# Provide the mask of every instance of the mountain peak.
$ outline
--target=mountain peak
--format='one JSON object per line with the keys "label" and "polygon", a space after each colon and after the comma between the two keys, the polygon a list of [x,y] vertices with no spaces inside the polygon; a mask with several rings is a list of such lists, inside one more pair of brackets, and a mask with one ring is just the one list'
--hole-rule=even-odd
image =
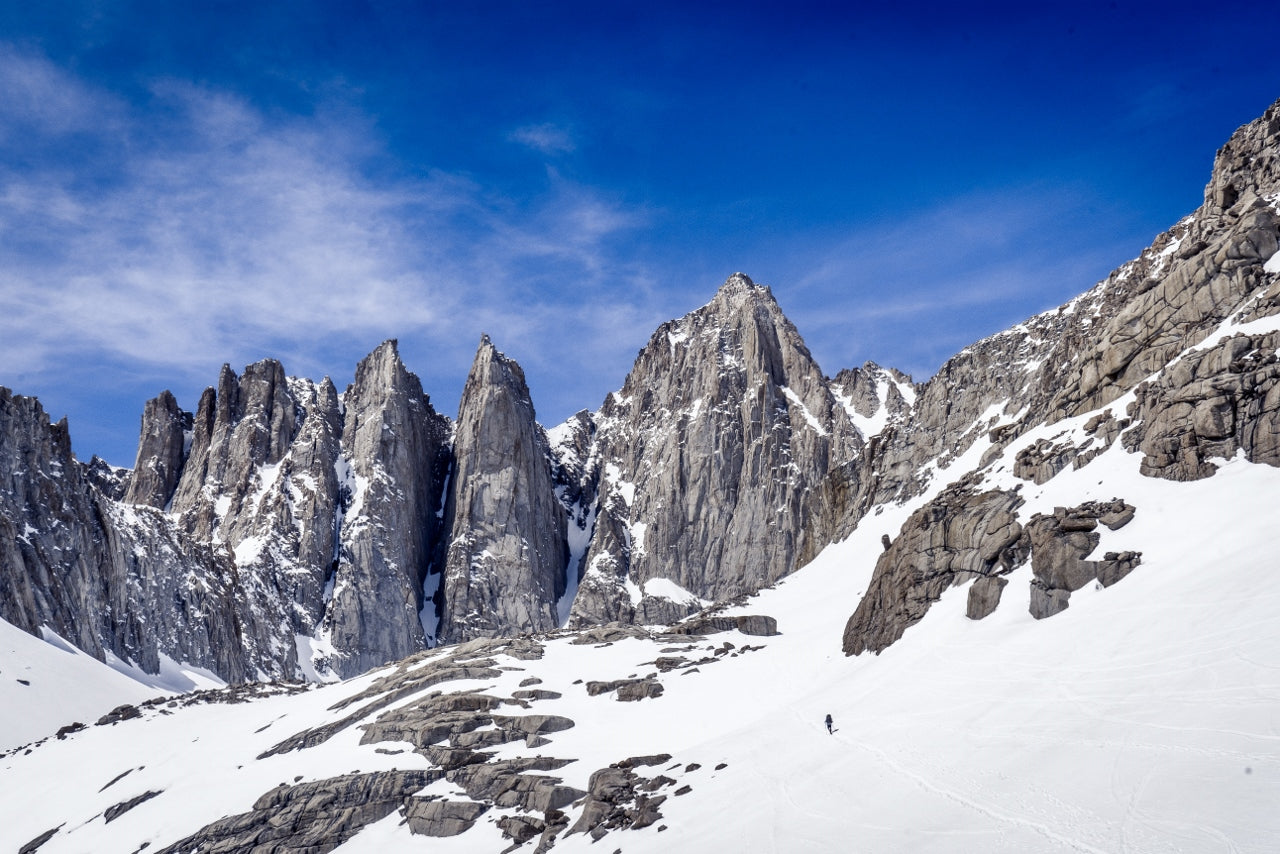
{"label": "mountain peak", "polygon": [[775,302],[769,286],[756,284],[746,273],[734,272],[725,282],[717,292],[711,304],[735,308],[740,307],[748,301],[754,302],[763,298],[771,302]]}

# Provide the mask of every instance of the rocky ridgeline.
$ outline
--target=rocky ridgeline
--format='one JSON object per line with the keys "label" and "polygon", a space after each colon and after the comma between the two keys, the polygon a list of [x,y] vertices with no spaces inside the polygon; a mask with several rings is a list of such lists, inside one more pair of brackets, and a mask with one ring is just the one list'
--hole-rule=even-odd
{"label": "rocky ridgeline", "polygon": [[[1276,332],[1243,330],[1224,338],[1218,329],[1280,313],[1280,276],[1263,268],[1280,248],[1280,108],[1278,103],[1220,149],[1202,206],[1088,293],[961,351],[924,384],[872,363],[826,378],[768,290],[735,273],[703,308],[658,327],[618,392],[549,432],[539,426],[521,369],[483,338],[454,423],[438,414],[389,341],[361,362],[350,388],[287,377],[278,361],[250,364],[239,377],[228,366],[190,414],[167,391],[145,405],[137,465],[123,476],[98,461],[83,466],[72,457],[64,425],[51,425],[36,401],[5,392],[0,398],[0,475],[7,477],[0,523],[0,589],[4,618],[31,631],[45,624],[97,656],[114,653],[153,671],[163,655],[208,668],[229,680],[331,673],[346,677],[439,643],[610,623],[667,624],[778,581],[888,502],[924,502],[881,560],[847,648],[877,649],[897,638],[950,583],[976,576],[973,613],[992,608],[1011,560],[1037,554],[1030,520],[1020,519],[1016,494],[978,486],[1000,459],[1021,479],[1041,484],[1115,445],[1142,455],[1142,472],[1175,481],[1211,476],[1220,456],[1280,464],[1280,389]],[[1029,437],[1029,431],[1079,416],[1085,428]]]}
{"label": "rocky ridgeline", "polygon": [[[1038,619],[1062,611],[1072,591],[1091,581],[1109,587],[1141,562],[1138,553],[1106,554],[1101,561],[1086,559],[1098,544],[1097,523],[1115,527],[1112,509],[1084,506],[1014,522],[1021,498],[1009,491],[976,492],[973,488],[1007,450],[1013,450],[1015,476],[1042,485],[1068,467],[1081,468],[1119,439],[1127,450],[1141,454],[1141,473],[1172,480],[1194,480],[1214,474],[1214,459],[1242,455],[1250,461],[1280,466],[1280,366],[1276,361],[1277,332],[1218,334],[1224,323],[1244,323],[1280,313],[1280,276],[1263,268],[1280,249],[1280,101],[1257,120],[1239,129],[1218,153],[1202,207],[1156,239],[1150,248],[1080,298],[963,350],[921,387],[911,417],[873,441],[863,466],[861,491],[841,482],[827,494],[844,505],[833,516],[849,528],[872,506],[938,489],[935,479],[951,482],[909,519],[881,557],[867,593],[846,627],[845,652],[880,651],[900,637],[950,585],[977,578],[970,590],[969,616],[984,617],[999,601],[1006,573],[1030,554],[1034,576],[1029,609]],[[1079,444],[1066,429],[1055,439],[1022,440],[1032,428],[1091,413]],[[976,470],[949,472],[947,465],[980,440],[989,443]],[[1135,398],[1121,413],[1108,406],[1131,392]]]}
{"label": "rocky ridgeline", "polygon": [[2,496],[12,507],[0,529],[7,618],[30,631],[45,624],[99,657],[109,651],[154,672],[162,655],[207,668],[231,681],[330,673],[347,677],[440,643],[552,630],[571,617],[576,627],[611,622],[666,623],[773,582],[825,545],[808,541],[814,488],[833,467],[853,461],[885,402],[901,415],[906,378],[869,365],[832,383],[824,377],[768,290],[736,274],[706,307],[659,329],[623,386],[597,413],[581,413],[549,435],[539,426],[521,367],[482,339],[454,423],[437,413],[389,340],[363,360],[342,395],[329,380],[292,379],[274,359],[247,366],[239,376],[227,366],[190,414],[166,391],[144,408],[137,464],[123,476],[98,462],[84,467],[72,458],[64,425],[50,426],[35,400],[6,396],[3,445],[17,489]]}
{"label": "rocky ridgeline", "polygon": [[35,634],[43,625],[100,659],[109,651],[158,673],[161,654],[210,668],[237,682],[254,676],[257,662],[253,622],[240,617],[248,613],[247,597],[228,553],[192,541],[163,514],[116,503],[99,491],[90,472],[99,465],[84,466],[73,458],[65,422],[51,424],[38,401],[0,390],[0,481],[9,486],[0,493],[0,617]]}
{"label": "rocky ridgeline", "polygon": [[[993,440],[992,457],[1034,427],[1100,409],[1154,377],[1188,348],[1201,343],[1228,319],[1250,320],[1280,312],[1280,285],[1262,267],[1280,248],[1280,102],[1259,119],[1239,129],[1218,154],[1202,207],[1156,239],[1150,248],[1080,297],[969,347],[950,359],[929,382],[921,384],[909,418],[892,425],[863,464],[863,488],[851,494],[841,514],[848,524],[877,503],[907,499],[927,489],[930,462],[942,468],[982,438]],[[1201,387],[1187,392],[1213,398],[1221,395]]]}

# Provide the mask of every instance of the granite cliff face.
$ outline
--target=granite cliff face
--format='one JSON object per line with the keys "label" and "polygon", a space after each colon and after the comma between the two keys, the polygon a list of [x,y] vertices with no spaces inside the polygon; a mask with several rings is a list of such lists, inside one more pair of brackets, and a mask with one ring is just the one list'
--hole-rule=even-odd
{"label": "granite cliff face", "polygon": [[557,447],[571,448],[575,463],[561,469],[580,473],[580,481],[564,483],[564,495],[594,498],[594,510],[570,503],[575,520],[594,519],[594,532],[582,556],[580,585],[573,606],[572,625],[584,625],[612,621],[666,623],[702,608],[705,603],[749,593],[793,571],[806,547],[807,494],[833,466],[853,458],[862,446],[862,435],[768,289],[736,273],[704,308],[659,327],[640,354],[625,384],[589,419],[579,418]]}
{"label": "granite cliff face", "polygon": [[110,576],[103,530],[97,515],[93,494],[72,455],[65,421],[53,425],[37,400],[0,389],[0,482],[6,486],[0,493],[0,617],[34,634],[44,624],[89,653],[102,657],[104,640],[111,634],[104,607],[107,598],[106,581]]}
{"label": "granite cliff face", "polygon": [[339,673],[353,675],[383,662],[398,659],[427,646],[422,615],[433,608],[422,589],[440,527],[448,453],[449,421],[435,413],[416,376],[406,371],[393,342],[387,342],[359,364],[353,384],[343,396],[342,455],[335,464],[341,476],[338,517],[334,524],[339,536],[339,546],[323,628],[339,657]]}
{"label": "granite cliff face", "polygon": [[116,502],[96,486],[88,468],[73,458],[65,423],[51,424],[37,401],[0,389],[0,477],[7,486],[0,498],[0,617],[34,634],[44,626],[100,659],[110,652],[157,673],[162,655],[221,673],[234,680],[285,674],[261,655],[259,626],[250,617],[246,593],[228,553],[191,541],[161,512]]}
{"label": "granite cliff face", "polygon": [[557,501],[551,477],[547,436],[538,422],[521,367],[497,351],[486,335],[481,341],[462,396],[454,447],[454,463],[447,515],[451,532],[443,568],[441,642],[455,642],[480,637],[495,637],[516,631],[547,631],[561,624],[556,607],[566,588],[567,545],[565,513]]}

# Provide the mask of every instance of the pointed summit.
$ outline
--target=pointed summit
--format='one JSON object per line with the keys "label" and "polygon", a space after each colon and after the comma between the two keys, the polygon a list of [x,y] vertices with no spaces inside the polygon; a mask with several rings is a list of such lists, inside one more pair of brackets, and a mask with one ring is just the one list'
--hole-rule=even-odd
{"label": "pointed summit", "polygon": [[333,576],[333,593],[325,613],[325,627],[341,658],[336,670],[349,677],[382,663],[422,650],[427,644],[419,614],[424,608],[423,581],[427,574],[440,523],[438,516],[448,454],[448,420],[434,411],[417,376],[407,370],[399,358],[396,339],[389,339],[359,363],[353,382],[343,395],[344,417],[339,465],[348,497],[338,520],[340,546]]}
{"label": "pointed summit", "polygon": [[[794,326],[786,319],[769,289],[739,272],[729,277],[707,305],[659,327],[639,356],[621,391],[610,395],[596,417],[599,427],[593,455],[599,465],[599,509],[574,612],[574,625],[620,620],[653,623],[671,621],[701,607],[700,600],[722,600],[753,591],[794,570],[806,548],[807,493],[834,465],[849,459],[861,444],[857,433]],[[662,579],[653,589],[665,594],[645,595],[645,583]]]}
{"label": "pointed summit", "polygon": [[548,438],[537,422],[522,368],[497,350],[486,334],[481,341],[460,402],[454,450],[455,466],[446,518],[450,525],[442,591],[443,605],[439,639],[445,643],[517,632],[550,630],[558,624],[556,601],[565,588],[565,569],[568,558],[565,515],[555,497],[548,461]]}

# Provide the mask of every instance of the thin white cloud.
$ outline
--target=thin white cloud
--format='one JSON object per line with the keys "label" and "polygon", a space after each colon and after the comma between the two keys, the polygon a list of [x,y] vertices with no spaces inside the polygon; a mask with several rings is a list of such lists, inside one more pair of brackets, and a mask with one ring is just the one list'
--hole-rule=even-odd
{"label": "thin white cloud", "polygon": [[[814,353],[829,373],[870,359],[908,371],[921,380],[931,375],[947,357],[973,342],[979,314],[989,335],[1044,309],[1081,293],[1139,250],[1145,236],[1127,235],[1117,227],[1113,243],[1099,245],[1096,234],[1085,234],[1102,216],[1122,220],[1123,216],[1070,186],[1021,186],[977,193],[917,212],[900,221],[863,229],[816,252],[796,267],[803,270],[793,294],[805,307],[792,314]],[[1074,246],[1070,238],[1073,232],[1082,236]]]}
{"label": "thin white cloud", "polygon": [[[531,348],[512,355],[535,363],[559,338],[579,299],[563,286],[609,287],[613,239],[642,221],[616,203],[555,176],[541,197],[518,201],[492,197],[473,181],[441,173],[393,182],[372,181],[360,171],[361,158],[382,153],[360,124],[319,119],[269,119],[239,97],[172,80],[153,84],[154,108],[144,112],[38,58],[3,49],[0,53],[0,81],[27,80],[30,92],[58,91],[62,108],[0,111],[0,139],[21,125],[27,151],[44,146],[54,151],[73,136],[96,153],[85,160],[57,157],[19,169],[0,165],[0,361],[7,376],[73,380],[78,364],[108,361],[155,373],[203,373],[225,360],[237,366],[265,355],[281,356],[292,372],[345,370],[333,352],[366,352],[385,337],[398,337],[411,369],[464,371],[476,336],[486,330]],[[553,133],[531,137],[559,145]]]}
{"label": "thin white cloud", "polygon": [[572,153],[576,150],[576,143],[568,130],[551,123],[524,125],[512,131],[509,136],[511,140],[548,156]]}
{"label": "thin white cloud", "polygon": [[34,128],[46,133],[64,134],[87,130],[110,131],[117,128],[122,106],[118,99],[108,93],[89,92],[72,75],[37,55],[0,42],[0,90],[5,94],[0,100],[0,141],[17,133],[29,133]]}

